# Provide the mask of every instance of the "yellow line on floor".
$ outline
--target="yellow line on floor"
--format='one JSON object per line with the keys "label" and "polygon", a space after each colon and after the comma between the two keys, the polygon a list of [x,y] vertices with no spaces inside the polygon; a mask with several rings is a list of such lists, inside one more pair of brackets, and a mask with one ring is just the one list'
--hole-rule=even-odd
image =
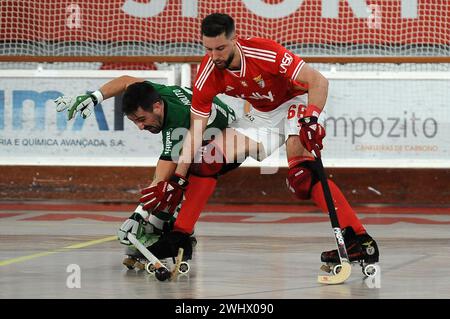
{"label": "yellow line on floor", "polygon": [[71,249],[77,249],[86,247],[106,242],[116,240],[118,236],[111,236],[103,238],[76,244],[53,250],[34,254],[30,255],[13,258],[2,261],[0,261],[0,266],[4,266],[25,261],[36,258],[46,256],[57,253],[61,252],[65,252]]}
{"label": "yellow line on floor", "polygon": [[43,252],[30,255],[26,256],[19,257],[5,260],[4,261],[0,261],[0,266],[5,266],[10,264],[17,263],[40,257],[41,257],[53,254],[59,252],[57,251],[46,251],[48,252]]}
{"label": "yellow line on floor", "polygon": [[98,244],[114,240],[117,240],[117,236],[111,236],[107,237],[99,239],[86,242],[72,245],[63,248],[66,249],[77,249],[87,247],[89,246]]}

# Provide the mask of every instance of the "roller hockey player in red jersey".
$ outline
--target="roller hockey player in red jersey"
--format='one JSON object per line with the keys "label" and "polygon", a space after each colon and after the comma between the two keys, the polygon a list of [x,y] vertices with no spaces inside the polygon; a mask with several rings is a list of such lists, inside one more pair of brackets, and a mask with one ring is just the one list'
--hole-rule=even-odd
{"label": "roller hockey player in red jersey", "polygon": [[[152,196],[146,198],[149,207],[160,207],[173,206],[171,199],[183,193],[189,166],[197,149],[201,146],[201,138],[209,118],[213,99],[219,93],[241,98],[251,103],[253,107],[249,114],[236,122],[238,132],[246,131],[248,136],[263,145],[264,156],[268,156],[285,142],[289,169],[286,181],[289,191],[300,200],[312,200],[323,212],[328,212],[321,185],[318,181],[316,161],[311,152],[319,157],[325,132],[318,119],[325,105],[328,92],[328,81],[322,74],[308,65],[300,58],[276,42],[267,39],[257,38],[242,39],[237,37],[233,19],[225,14],[214,13],[208,16],[202,21],[201,30],[202,41],[207,53],[201,63],[194,85],[192,101],[190,134],[186,137],[175,174],[171,178],[171,182],[155,186]],[[376,242],[371,238],[340,190],[332,180],[328,180],[340,224],[343,229],[350,262],[373,263],[379,261],[379,252]],[[322,253],[321,260],[326,263],[339,263],[337,250]],[[247,133],[254,132],[254,136]]]}

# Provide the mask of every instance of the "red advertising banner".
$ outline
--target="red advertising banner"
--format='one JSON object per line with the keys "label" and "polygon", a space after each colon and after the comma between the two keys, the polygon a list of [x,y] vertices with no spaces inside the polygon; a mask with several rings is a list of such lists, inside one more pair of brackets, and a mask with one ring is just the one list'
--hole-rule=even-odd
{"label": "red advertising banner", "polygon": [[450,41],[450,1],[442,0],[257,0],[234,0],[220,1],[198,0],[112,0],[105,1],[91,0],[1,0],[0,5],[0,41],[68,41],[153,42],[158,41],[171,42],[198,43],[200,39],[200,23],[202,18],[213,12],[225,12],[234,17],[239,35],[267,37],[283,43],[300,43],[323,44],[350,43],[380,45],[399,44],[419,44],[448,45]]}

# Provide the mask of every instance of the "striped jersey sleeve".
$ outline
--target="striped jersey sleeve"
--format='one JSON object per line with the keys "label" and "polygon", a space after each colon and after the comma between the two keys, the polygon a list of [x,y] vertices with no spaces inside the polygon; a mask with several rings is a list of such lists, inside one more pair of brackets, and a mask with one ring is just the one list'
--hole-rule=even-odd
{"label": "striped jersey sleeve", "polygon": [[213,84],[214,80],[214,71],[215,67],[212,59],[207,56],[206,55],[201,64],[194,83],[191,111],[192,113],[202,117],[209,117],[212,105],[213,100],[216,95],[220,93]]}
{"label": "striped jersey sleeve", "polygon": [[269,52],[276,52],[274,67],[274,72],[279,74],[288,79],[295,80],[302,68],[305,64],[304,60],[287,49],[281,45],[274,41],[266,39],[260,39],[265,49]]}

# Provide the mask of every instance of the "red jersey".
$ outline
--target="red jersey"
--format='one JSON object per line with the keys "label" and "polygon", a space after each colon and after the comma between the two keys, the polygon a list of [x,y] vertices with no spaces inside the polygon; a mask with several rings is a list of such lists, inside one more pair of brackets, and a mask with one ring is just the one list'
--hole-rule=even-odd
{"label": "red jersey", "polygon": [[218,94],[222,93],[247,100],[256,109],[263,112],[267,112],[273,110],[286,101],[297,95],[305,93],[305,90],[299,90],[294,81],[305,63],[302,59],[274,41],[260,38],[238,39],[237,48],[241,58],[241,67],[239,71],[232,71],[227,69],[219,70],[207,55],[203,58],[194,86],[191,110],[194,114],[205,117],[209,116],[213,99]]}

